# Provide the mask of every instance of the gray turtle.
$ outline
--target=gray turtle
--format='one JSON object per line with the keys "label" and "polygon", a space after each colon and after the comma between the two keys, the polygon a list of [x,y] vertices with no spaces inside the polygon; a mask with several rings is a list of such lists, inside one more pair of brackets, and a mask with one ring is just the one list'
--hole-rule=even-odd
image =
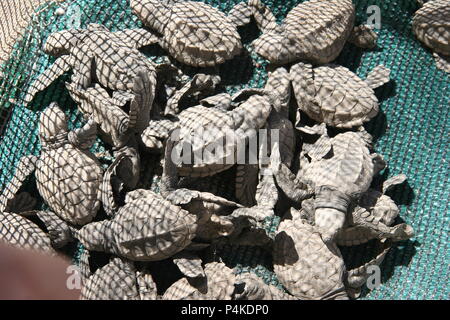
{"label": "gray turtle", "polygon": [[[210,176],[230,168],[242,159],[238,158],[245,149],[249,140],[256,137],[258,129],[264,126],[272,108],[273,103],[268,95],[262,94],[253,90],[246,90],[231,98],[238,106],[230,111],[223,110],[222,107],[228,108],[231,106],[228,99],[227,104],[208,108],[202,105],[195,106],[182,111],[178,117],[177,127],[172,133],[167,141],[162,185],[163,189],[174,188],[179,176],[198,177]],[[211,100],[207,99],[202,102],[207,105]]]}
{"label": "gray turtle", "polygon": [[82,288],[80,299],[83,300],[157,300],[157,289],[152,277],[148,272],[142,272],[137,270],[132,262],[117,257],[112,259],[108,264],[99,269],[92,275],[88,277]]}
{"label": "gray turtle", "polygon": [[414,15],[412,23],[412,29],[417,38],[428,47],[434,51],[434,57],[438,68],[450,74],[450,4],[448,0],[435,0],[426,2]]}
{"label": "gray turtle", "polygon": [[367,26],[359,26],[354,28],[355,10],[351,0],[311,0],[299,4],[288,13],[282,25],[278,25],[274,16],[267,7],[262,4],[260,0],[250,0],[249,4],[253,9],[253,15],[259,27],[263,33],[253,44],[254,50],[260,55],[274,64],[285,64],[300,60],[306,61],[316,64],[329,63],[338,57],[347,40],[363,48],[373,48],[376,44],[377,35]]}
{"label": "gray turtle", "polygon": [[78,231],[77,237],[88,250],[99,251],[116,254],[134,261],[156,261],[166,259],[181,251],[189,245],[196,234],[199,217],[171,203],[160,196],[148,190],[138,189],[127,194],[124,206],[118,209],[112,220],[90,223]]}
{"label": "gray turtle", "polygon": [[93,143],[96,136],[96,125],[90,120],[83,128],[68,132],[66,116],[56,103],[53,103],[41,113],[39,127],[39,135],[42,147],[40,157],[36,164],[36,181],[39,192],[48,206],[62,219],[74,225],[82,225],[91,221],[96,214],[100,206],[100,186],[103,175],[103,171],[98,161],[88,149]]}
{"label": "gray turtle", "polygon": [[239,54],[242,49],[241,39],[236,27],[248,23],[251,12],[244,4],[240,4],[227,16],[219,10],[205,3],[193,1],[141,0],[132,0],[130,3],[132,10],[144,24],[161,35],[160,38],[154,35],[154,42],[158,42],[165,49],[177,60],[185,64],[197,67],[205,67],[221,64]]}
{"label": "gray turtle", "polygon": [[314,68],[311,64],[299,63],[291,67],[290,73],[295,96],[298,104],[298,108],[304,112],[315,121],[322,122],[330,126],[341,128],[348,128],[360,126],[377,115],[379,110],[379,102],[373,90],[381,86],[389,81],[390,70],[380,65],[370,72],[365,81],[361,79],[356,75],[345,67],[334,65],[327,65]]}
{"label": "gray turtle", "polygon": [[85,29],[73,29],[56,32],[50,35],[45,44],[44,52],[58,57],[54,64],[36,79],[33,83],[25,98],[25,102],[29,103],[38,91],[43,90],[61,75],[73,68],[74,73],[72,78],[75,88],[86,89],[95,81],[115,92],[108,100],[113,101],[112,106],[129,104],[129,119],[127,126],[141,132],[148,123],[155,93],[156,79],[156,71],[155,66],[146,56],[139,52],[137,48],[146,45],[148,40],[148,33],[142,29],[126,30],[115,32],[111,32],[105,27],[95,24],[91,24]]}
{"label": "gray turtle", "polygon": [[233,292],[234,292],[235,276],[232,269],[228,268],[225,264],[217,262],[212,262],[207,264],[206,264],[204,269],[206,276],[204,279],[192,279],[182,278],[170,286],[166,291],[162,297],[163,300],[231,300]]}
{"label": "gray turtle", "polygon": [[37,224],[18,214],[6,212],[0,212],[0,241],[5,242],[10,245],[24,249],[29,249],[44,252],[51,254],[55,254],[50,238]]}
{"label": "gray turtle", "polygon": [[390,247],[387,243],[383,244],[379,254],[373,259],[361,267],[347,271],[341,254],[337,246],[334,242],[325,243],[316,228],[300,218],[291,220],[285,220],[279,225],[273,251],[274,265],[274,270],[278,278],[289,293],[302,300],[321,299],[346,299],[357,296],[360,288],[365,282],[368,276],[367,271],[368,266],[381,264]]}
{"label": "gray turtle", "polygon": [[[8,244],[19,248],[35,250],[53,254],[55,253],[52,246],[51,241],[47,234],[42,230],[35,223],[20,215],[22,212],[32,208],[36,202],[28,195],[23,193],[17,194],[26,178],[33,172],[35,163],[37,159],[34,155],[21,158],[17,166],[13,177],[3,190],[0,196],[0,240]],[[31,202],[23,203],[23,200],[31,200]]]}

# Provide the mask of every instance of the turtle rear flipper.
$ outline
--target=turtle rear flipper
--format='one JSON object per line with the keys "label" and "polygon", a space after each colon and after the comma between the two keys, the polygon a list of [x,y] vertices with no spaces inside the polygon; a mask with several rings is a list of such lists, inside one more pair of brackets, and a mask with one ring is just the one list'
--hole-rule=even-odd
{"label": "turtle rear flipper", "polygon": [[150,273],[137,271],[136,274],[136,279],[138,287],[139,296],[141,300],[157,300],[158,296],[157,295],[157,287]]}
{"label": "turtle rear flipper", "polygon": [[373,69],[367,76],[366,80],[365,81],[369,86],[370,88],[375,89],[382,86],[383,85],[390,81],[390,69],[387,68],[382,65],[379,65]]}
{"label": "turtle rear flipper", "polygon": [[202,277],[206,277],[202,265],[202,260],[195,254],[185,250],[178,253],[173,257],[173,261],[185,276],[191,278]]}
{"label": "turtle rear flipper", "polygon": [[361,48],[365,48],[370,49],[376,47],[377,43],[378,36],[369,25],[361,25],[353,28],[352,32],[347,41]]}
{"label": "turtle rear flipper", "polygon": [[27,105],[33,100],[36,94],[51,85],[51,83],[71,69],[74,63],[74,57],[67,55],[60,57],[53,63],[51,67],[47,69],[33,82],[24,99],[24,103]]}
{"label": "turtle rear flipper", "polygon": [[436,63],[436,67],[441,70],[446,71],[444,72],[450,73],[450,56],[447,56],[441,55],[437,53],[433,53],[433,57],[434,57]]}
{"label": "turtle rear flipper", "polygon": [[14,206],[19,203],[14,201],[17,193],[22,186],[26,178],[33,173],[34,169],[35,170],[38,157],[32,155],[28,155],[21,158],[16,168],[14,175],[10,181],[3,190],[0,196],[0,213],[6,211],[10,211],[15,209]]}
{"label": "turtle rear flipper", "polygon": [[252,7],[248,5],[248,3],[244,1],[239,3],[232,8],[229,12],[227,16],[230,19],[231,23],[238,27],[243,26],[250,23],[251,19],[252,14],[253,16],[253,11]]}

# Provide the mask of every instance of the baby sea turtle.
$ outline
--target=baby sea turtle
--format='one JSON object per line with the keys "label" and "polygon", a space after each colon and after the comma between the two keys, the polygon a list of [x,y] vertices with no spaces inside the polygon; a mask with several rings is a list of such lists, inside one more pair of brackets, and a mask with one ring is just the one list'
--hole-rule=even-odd
{"label": "baby sea turtle", "polygon": [[157,42],[164,48],[177,60],[185,64],[197,67],[206,67],[221,64],[239,54],[242,49],[241,39],[236,27],[248,23],[251,12],[244,4],[240,4],[227,16],[219,10],[205,3],[192,1],[142,0],[132,0],[130,3],[132,10],[144,24],[161,35],[161,38],[154,36],[153,42]]}
{"label": "baby sea turtle", "polygon": [[[34,165],[37,160],[36,156],[25,156],[19,160],[13,177],[3,190],[0,196],[0,241],[19,248],[35,250],[44,252],[54,254],[50,239],[46,233],[40,229],[38,225],[19,214],[24,210],[30,209],[30,203],[23,204],[19,196],[18,192],[26,178],[34,171]],[[32,200],[31,207],[36,203]],[[26,200],[31,200],[27,195]]]}
{"label": "baby sea turtle", "polygon": [[[240,149],[245,151],[249,138],[256,137],[257,131],[265,125],[272,108],[272,102],[269,96],[264,94],[252,94],[254,90],[247,90],[237,94],[231,101],[236,101],[237,107],[230,112],[223,109],[231,106],[230,100],[224,105],[208,107],[201,105],[191,107],[181,112],[178,116],[179,120],[176,127],[167,141],[162,187],[167,188],[171,185],[173,189],[179,176],[198,177],[210,176],[230,168],[237,163]],[[207,99],[202,102],[207,105],[211,100]]]}
{"label": "baby sea turtle", "polygon": [[103,171],[98,161],[88,149],[93,143],[96,136],[96,126],[91,119],[84,127],[68,132],[66,116],[56,103],[53,103],[40,114],[39,136],[42,147],[40,156],[36,164],[36,181],[39,192],[48,206],[62,219],[74,225],[83,225],[91,221],[100,207],[100,186],[103,175]]}
{"label": "baby sea turtle", "polygon": [[154,261],[166,259],[181,251],[189,245],[196,234],[198,217],[164,199],[160,196],[148,190],[139,189],[127,193],[124,206],[120,208],[111,220],[90,223],[79,230],[77,237],[88,250],[99,251],[116,254],[134,261]]}
{"label": "baby sea turtle", "polygon": [[290,73],[295,96],[300,110],[304,112],[315,121],[339,128],[349,128],[361,125],[377,115],[379,110],[378,100],[373,90],[381,86],[389,81],[390,70],[381,65],[372,70],[364,81],[345,67],[334,65],[327,65],[314,68],[311,64],[299,63],[291,67]]}
{"label": "baby sea turtle", "polygon": [[216,262],[212,262],[205,265],[205,278],[195,279],[191,279],[183,278],[179,280],[167,289],[162,298],[164,300],[231,300],[233,292],[234,292],[235,276],[232,269],[228,268],[224,263]]}
{"label": "baby sea turtle", "polygon": [[157,300],[157,288],[150,273],[137,271],[133,262],[117,257],[112,259],[108,264],[99,269],[92,275],[88,278],[81,291],[81,295],[80,299],[85,300]]}
{"label": "baby sea turtle", "polygon": [[109,100],[115,102],[120,101],[119,105],[129,104],[129,116],[128,127],[134,128],[138,131],[144,130],[149,120],[155,92],[156,80],[156,72],[155,65],[136,48],[147,45],[148,32],[142,29],[128,29],[116,32],[110,32],[106,27],[91,23],[86,29],[73,29],[56,32],[50,35],[45,44],[44,52],[58,57],[54,64],[35,80],[25,98],[26,103],[30,103],[36,93],[44,89],[60,76],[72,69],[74,73],[72,79],[76,88],[86,89],[94,82],[98,82],[103,86],[114,91],[113,96]]}
{"label": "baby sea turtle", "polygon": [[413,17],[412,26],[413,31],[419,40],[434,51],[434,57],[438,68],[450,74],[450,4],[448,0],[433,0],[423,4],[423,7],[418,10]]}
{"label": "baby sea turtle", "polygon": [[274,270],[278,278],[288,292],[298,298],[307,300],[316,299],[348,299],[348,295],[355,296],[359,289],[364,283],[368,276],[367,269],[370,265],[380,265],[389,249],[388,244],[383,244],[383,248],[376,257],[361,267],[347,271],[341,254],[337,246],[334,242],[325,243],[316,228],[300,218],[291,220],[285,220],[279,225],[273,251],[274,265]]}
{"label": "baby sea turtle", "polygon": [[338,57],[347,40],[363,48],[372,48],[376,46],[377,35],[367,26],[359,26],[354,28],[355,10],[351,0],[311,0],[299,4],[288,13],[282,25],[278,25],[274,16],[267,7],[262,4],[260,0],[250,0],[249,4],[253,9],[253,15],[259,27],[263,33],[253,44],[255,51],[260,55],[274,64],[285,64],[301,60],[316,64],[329,63]]}
{"label": "baby sea turtle", "polygon": [[315,216],[316,226],[323,229],[325,240],[332,238],[335,234],[343,225],[350,200],[356,198],[362,193],[368,190],[375,173],[374,167],[374,163],[377,158],[378,154],[371,154],[366,144],[357,133],[351,132],[346,132],[333,137],[331,141],[333,156],[330,158],[324,158],[317,161],[312,161],[310,165],[306,170],[304,180],[309,185],[314,188],[315,194]]}

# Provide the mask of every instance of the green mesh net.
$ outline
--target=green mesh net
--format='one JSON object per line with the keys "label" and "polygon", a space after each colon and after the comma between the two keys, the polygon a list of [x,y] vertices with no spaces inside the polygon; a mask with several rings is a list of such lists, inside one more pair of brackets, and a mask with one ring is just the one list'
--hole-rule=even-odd
{"label": "green mesh net", "polygon": [[[431,51],[423,47],[414,37],[411,30],[411,19],[418,6],[415,0],[353,0],[357,10],[357,23],[367,21],[367,7],[377,5],[381,10],[381,29],[377,30],[379,37],[377,48],[370,51],[358,49],[351,45],[345,47],[337,62],[364,77],[377,65],[382,64],[391,69],[391,82],[376,91],[381,103],[381,111],[378,116],[366,125],[366,129],[376,138],[375,149],[384,156],[389,168],[384,170],[383,179],[402,173],[408,175],[408,183],[398,187],[389,194],[400,206],[400,217],[414,228],[416,236],[411,240],[398,243],[389,253],[381,266],[382,274],[382,286],[372,291],[363,288],[362,299],[449,299],[449,293],[449,224],[448,203],[449,199],[447,153],[449,130],[449,76],[436,68]],[[70,75],[63,76],[35,98],[30,106],[24,107],[23,100],[27,90],[34,79],[56,60],[45,54],[40,48],[50,33],[72,27],[84,27],[89,23],[101,23],[113,31],[142,26],[140,21],[133,15],[126,0],[76,0],[57,4],[52,2],[39,7],[21,39],[17,40],[9,59],[1,68],[0,93],[0,187],[9,181],[20,158],[25,155],[39,153],[40,147],[37,132],[39,113],[55,100],[64,108],[70,119],[69,129],[80,126],[82,117],[64,86]],[[265,67],[267,63],[251,51],[250,43],[260,34],[253,23],[239,29],[244,44],[250,53],[250,57],[237,57],[219,67],[219,74],[230,93],[246,87],[263,87],[266,77]],[[220,254],[226,263],[243,271],[253,271],[268,283],[279,285],[270,265],[271,257],[263,250],[253,247],[225,247]],[[341,249],[348,267],[360,265],[374,255],[374,244]],[[291,8],[303,1],[294,0],[265,0],[280,22]],[[240,0],[206,0],[210,4],[227,12]],[[159,48],[152,48],[143,52],[150,58],[155,60],[166,53]],[[96,152],[103,150],[103,145],[99,139],[92,149]],[[180,66],[187,74],[195,74],[196,69]],[[266,226],[272,230],[276,228],[277,221],[269,221]],[[65,15],[58,15],[54,12],[59,6],[65,9]],[[76,251],[73,256],[76,261]]]}

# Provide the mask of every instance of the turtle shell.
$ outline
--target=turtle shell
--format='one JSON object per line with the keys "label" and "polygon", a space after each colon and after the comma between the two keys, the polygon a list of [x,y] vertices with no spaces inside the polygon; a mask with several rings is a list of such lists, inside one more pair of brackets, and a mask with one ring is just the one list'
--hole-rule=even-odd
{"label": "turtle shell", "polygon": [[437,53],[445,55],[450,55],[450,4],[448,0],[436,0],[434,1],[430,1],[424,4],[423,7],[416,12],[412,24],[412,28],[418,39]]}
{"label": "turtle shell", "polygon": [[118,258],[114,258],[111,262],[99,269],[90,277],[87,280],[81,291],[81,300],[139,300],[139,295],[136,280],[136,271],[132,264],[123,262]]}
{"label": "turtle shell", "polygon": [[70,223],[78,225],[83,225],[90,222],[96,214],[100,206],[100,196],[99,192],[103,174],[103,172],[99,162],[90,152],[78,149],[69,143],[67,143],[58,148],[50,149],[43,149],[40,158],[37,163],[36,176],[37,187],[44,200],[55,213],[64,220]]}
{"label": "turtle shell", "polygon": [[[333,65],[327,65],[312,69],[312,81],[293,81],[294,90],[300,110],[304,111],[309,117],[316,121],[325,123],[330,126],[341,128],[348,128],[361,125],[376,116],[379,110],[378,100],[373,90],[369,87],[367,83],[345,67]],[[307,85],[312,85],[313,87],[308,88],[308,97],[304,93]],[[300,76],[295,73],[294,77]]]}
{"label": "turtle shell", "polygon": [[211,6],[201,2],[187,1],[175,3],[171,8],[170,16],[165,27],[162,43],[173,57],[181,62],[192,66],[201,67],[213,66],[222,63],[240,53],[242,46],[240,36],[235,27],[224,13]]}
{"label": "turtle shell", "polygon": [[0,212],[0,240],[14,246],[25,249],[29,249],[51,253],[55,253],[51,245],[51,240],[36,224],[25,218],[15,213],[4,213]]}
{"label": "turtle shell", "polygon": [[131,260],[140,261],[153,261],[162,260],[170,257],[182,250],[191,243],[191,240],[195,237],[197,226],[197,217],[185,210],[172,204],[158,195],[149,193],[147,197],[142,197],[130,200],[120,209],[110,225],[112,229],[112,238],[108,240],[114,244],[116,253]]}
{"label": "turtle shell", "polygon": [[351,0],[311,0],[298,5],[288,13],[284,21],[284,29],[285,33],[289,39],[293,39],[299,51],[297,57],[311,62],[319,64],[331,62],[337,58],[344,46],[354,26],[355,14],[355,10]]}
{"label": "turtle shell", "polygon": [[[226,154],[222,155],[218,154],[209,158],[203,157],[205,149],[209,147],[215,146],[217,142],[225,141],[229,143],[226,139],[227,133],[234,129],[234,120],[231,114],[214,108],[209,108],[199,105],[190,108],[180,113],[179,117],[180,133],[180,142],[187,143],[192,147],[192,155],[197,155],[201,161],[190,158],[186,162],[182,155],[181,163],[177,163],[178,175],[183,176],[200,177],[209,176],[227,169],[234,165],[226,163]],[[230,152],[234,152],[235,148],[231,148]]]}
{"label": "turtle shell", "polygon": [[322,186],[327,186],[338,190],[347,195],[355,195],[367,191],[371,183],[374,172],[374,167],[370,153],[365,143],[356,132],[347,132],[338,135],[332,138],[333,154],[332,158],[325,158],[317,161],[313,161],[306,171],[305,176],[305,180],[316,188]]}
{"label": "turtle shell", "polygon": [[345,267],[343,259],[338,248],[334,243],[326,244],[323,241],[319,233],[315,231],[314,227],[300,219],[298,220],[285,220],[279,225],[278,232],[275,238],[273,253],[274,263],[274,270],[278,278],[285,288],[292,294],[301,299],[330,299],[339,297],[344,294],[344,277]]}

